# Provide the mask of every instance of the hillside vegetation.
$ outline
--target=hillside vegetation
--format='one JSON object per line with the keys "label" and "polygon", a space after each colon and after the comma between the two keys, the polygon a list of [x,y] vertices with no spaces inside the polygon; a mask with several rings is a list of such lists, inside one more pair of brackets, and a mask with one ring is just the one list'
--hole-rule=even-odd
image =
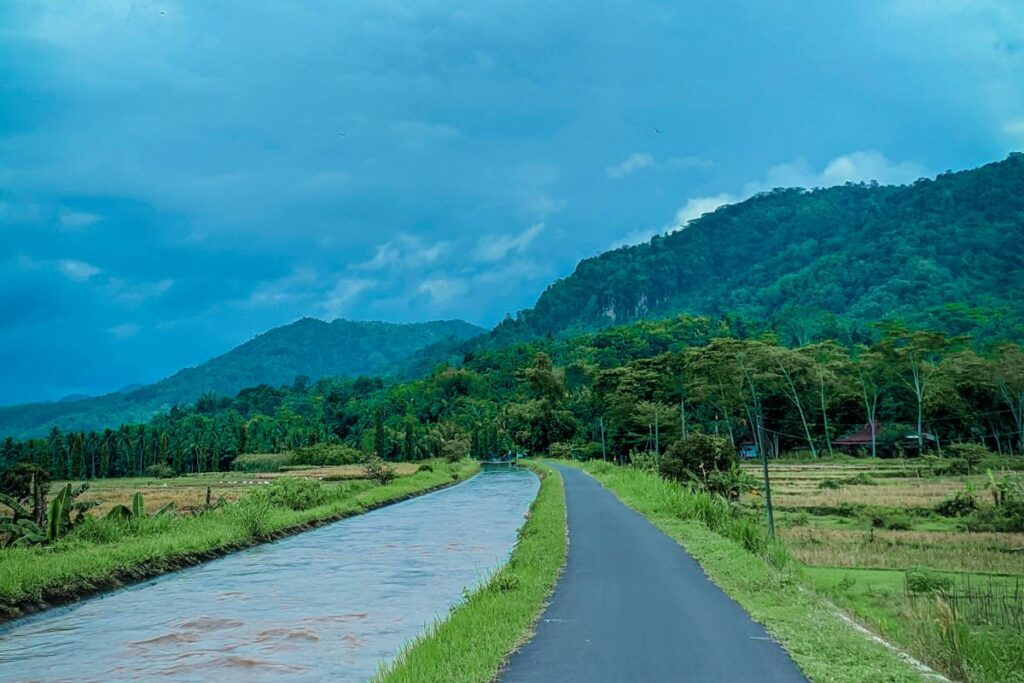
{"label": "hillside vegetation", "polygon": [[272,329],[224,354],[193,368],[187,368],[161,381],[129,391],[97,397],[43,404],[30,404],[0,408],[0,435],[21,437],[43,435],[54,425],[71,430],[88,430],[115,427],[122,423],[143,421],[176,405],[192,404],[206,394],[233,396],[243,388],[261,385],[279,386],[292,383],[301,375],[313,381],[326,376],[378,375],[386,373],[392,364],[424,347],[467,338],[483,332],[480,328],[459,320],[409,324],[336,320],[330,323],[310,318],[305,318],[288,325]]}
{"label": "hillside vegetation", "polygon": [[573,274],[550,285],[532,308],[496,328],[490,343],[597,328],[676,313],[731,314],[774,324],[788,343],[802,343],[818,338],[864,338],[871,322],[900,319],[909,324],[956,334],[970,332],[979,338],[1020,338],[1024,329],[1024,313],[1018,303],[1024,290],[1024,270],[1019,259],[1024,238],[1024,155],[1014,153],[1003,161],[902,186],[852,184],[824,189],[777,189],[705,215],[681,230],[640,245],[622,248],[582,261]]}

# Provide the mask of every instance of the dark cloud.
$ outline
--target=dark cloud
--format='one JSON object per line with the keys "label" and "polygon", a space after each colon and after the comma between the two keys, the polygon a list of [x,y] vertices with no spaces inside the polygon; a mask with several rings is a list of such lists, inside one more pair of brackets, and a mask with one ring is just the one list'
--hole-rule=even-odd
{"label": "dark cloud", "polygon": [[968,166],[998,157],[1024,142],[1024,107],[1019,86],[1021,11],[995,2],[940,8],[931,3],[774,3],[770,9],[748,2],[497,3],[179,2],[84,0],[73,5],[11,0],[0,7],[0,351],[0,403],[101,391],[156,378],[220,352],[273,325],[305,315],[408,320],[458,316],[486,325],[530,304],[550,279],[568,273],[579,258],[656,231],[777,178],[828,183],[832,178]]}

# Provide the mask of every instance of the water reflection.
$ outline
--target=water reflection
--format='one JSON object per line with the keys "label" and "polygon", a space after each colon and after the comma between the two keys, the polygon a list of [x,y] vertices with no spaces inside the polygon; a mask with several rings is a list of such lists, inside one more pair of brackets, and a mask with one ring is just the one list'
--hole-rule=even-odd
{"label": "water reflection", "polygon": [[360,681],[372,676],[381,660],[389,659],[432,620],[443,615],[508,556],[540,483],[530,472],[517,471],[484,473],[463,484],[227,557],[137,586],[98,597],[71,607],[54,610],[0,627],[0,680],[33,681],[209,680],[226,681]]}

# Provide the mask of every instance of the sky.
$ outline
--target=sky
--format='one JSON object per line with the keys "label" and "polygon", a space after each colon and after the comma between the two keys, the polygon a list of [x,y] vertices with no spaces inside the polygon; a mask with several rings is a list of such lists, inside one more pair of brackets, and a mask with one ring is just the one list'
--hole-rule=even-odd
{"label": "sky", "polygon": [[825,186],[864,179],[894,184],[994,161],[1024,146],[1024,4],[1013,0],[762,2],[756,0],[576,2],[409,1],[4,0],[0,5],[0,404],[56,399],[69,394],[97,394],[155,380],[219,354],[261,332],[304,316],[404,322],[459,318],[487,327],[532,304],[549,283],[572,272],[578,260],[684,226],[693,217],[774,186]]}

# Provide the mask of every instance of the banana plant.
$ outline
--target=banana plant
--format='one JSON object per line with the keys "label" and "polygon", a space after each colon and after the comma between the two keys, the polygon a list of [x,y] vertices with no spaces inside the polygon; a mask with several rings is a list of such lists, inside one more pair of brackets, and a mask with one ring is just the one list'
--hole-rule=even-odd
{"label": "banana plant", "polygon": [[[110,510],[106,516],[109,519],[114,519],[128,521],[145,519],[147,515],[145,511],[143,494],[140,491],[134,494],[131,507],[121,504],[116,505]],[[174,513],[174,502],[169,502],[163,506],[153,514],[154,517]]]}
{"label": "banana plant", "polygon": [[73,488],[70,483],[65,485],[50,502],[48,511],[47,540],[53,542],[67,533],[83,520],[86,511],[98,505],[98,501],[78,501],[74,499],[88,489],[88,483]]}
{"label": "banana plant", "polygon": [[32,521],[32,513],[26,509],[14,498],[5,494],[0,494],[0,503],[11,509],[11,515],[0,515],[0,534],[6,534],[5,545],[21,546],[44,542],[47,538],[38,525]]}

